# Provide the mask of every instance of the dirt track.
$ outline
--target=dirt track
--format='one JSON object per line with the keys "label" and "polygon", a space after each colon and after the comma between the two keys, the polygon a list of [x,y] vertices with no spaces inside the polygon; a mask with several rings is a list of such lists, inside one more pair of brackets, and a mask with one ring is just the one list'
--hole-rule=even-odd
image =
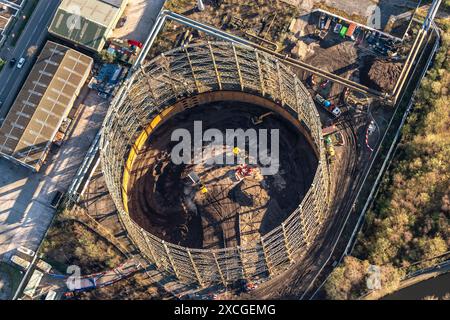
{"label": "dirt track", "polygon": [[[317,160],[312,149],[301,134],[282,119],[274,115],[267,118],[257,129],[280,129],[280,169],[277,175],[262,177],[259,166],[254,166],[252,176],[237,184],[234,173],[237,165],[174,165],[169,155],[176,142],[170,142],[170,137],[174,128],[185,128],[192,133],[194,121],[202,120],[203,131],[213,127],[222,131],[240,128],[244,130],[256,127],[250,122],[251,116],[264,114],[264,110],[253,105],[225,102],[196,108],[180,114],[169,120],[156,130],[138,156],[132,170],[128,191],[130,216],[142,227],[166,241],[194,248],[222,248],[247,243],[278,226],[299,204],[308,190],[316,170]],[[196,172],[209,191],[203,195],[198,188],[190,186],[186,177],[192,171]]]}

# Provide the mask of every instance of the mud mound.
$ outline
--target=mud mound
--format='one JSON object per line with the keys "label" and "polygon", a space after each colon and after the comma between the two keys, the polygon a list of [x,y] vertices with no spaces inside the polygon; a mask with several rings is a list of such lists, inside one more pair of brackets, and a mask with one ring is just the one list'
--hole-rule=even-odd
{"label": "mud mound", "polygon": [[370,57],[367,60],[365,69],[362,73],[362,79],[363,84],[376,89],[383,92],[391,92],[394,88],[395,84],[399,77],[401,72],[402,67],[402,63],[395,63]]}

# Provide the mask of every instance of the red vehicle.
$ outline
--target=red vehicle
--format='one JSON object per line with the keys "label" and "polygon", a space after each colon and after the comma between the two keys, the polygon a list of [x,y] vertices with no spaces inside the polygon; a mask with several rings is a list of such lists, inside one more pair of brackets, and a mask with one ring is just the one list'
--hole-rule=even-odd
{"label": "red vehicle", "polygon": [[142,43],[136,40],[128,40],[128,44],[133,46],[138,47],[142,49],[143,45]]}

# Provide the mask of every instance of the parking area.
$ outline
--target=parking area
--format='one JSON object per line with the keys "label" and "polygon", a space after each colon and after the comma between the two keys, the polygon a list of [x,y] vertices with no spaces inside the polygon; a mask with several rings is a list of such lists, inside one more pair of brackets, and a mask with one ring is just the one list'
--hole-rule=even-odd
{"label": "parking area", "polygon": [[400,22],[401,20],[410,18],[407,13],[414,12],[418,5],[418,1],[396,0],[362,0],[358,1],[348,0],[286,0],[289,2],[296,3],[303,12],[309,12],[315,9],[322,9],[347,19],[352,20],[363,25],[372,26],[379,30],[385,31],[389,33],[393,32],[397,32],[394,27],[396,23]]}
{"label": "parking area", "polygon": [[[399,40],[386,36],[379,32],[370,30],[357,25],[349,21],[319,12],[315,12],[298,19],[291,24],[291,32],[295,35],[289,39],[290,43],[286,48],[286,53],[309,64],[340,76],[379,90],[383,92],[389,92],[394,85],[401,71],[402,61],[405,55],[405,50]],[[306,72],[298,71],[298,75],[317,91],[317,86],[323,86],[326,92],[326,98],[339,99],[344,86],[335,83],[329,83],[322,79],[312,76]]]}
{"label": "parking area", "polygon": [[166,0],[132,0],[134,1],[129,1],[121,20],[115,30],[113,31],[112,38],[125,39],[132,39],[143,43],[146,39],[165,1]]}

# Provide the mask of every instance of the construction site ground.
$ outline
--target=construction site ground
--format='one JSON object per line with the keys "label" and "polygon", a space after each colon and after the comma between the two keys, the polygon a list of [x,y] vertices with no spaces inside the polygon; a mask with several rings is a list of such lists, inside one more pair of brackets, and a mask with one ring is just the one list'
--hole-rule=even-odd
{"label": "construction site ground", "polygon": [[[328,258],[326,254],[330,252],[348,213],[354,218],[356,213],[351,211],[356,192],[371,160],[372,154],[365,142],[369,122],[374,120],[378,128],[369,138],[369,145],[376,149],[392,115],[392,109],[372,100],[372,108],[365,107],[361,109],[347,108],[342,116],[336,120],[318,105],[318,109],[324,126],[335,123],[344,137],[345,145],[336,148],[336,160],[331,164],[333,181],[332,185],[333,199],[330,221],[325,223],[327,227],[320,236],[316,244],[302,261],[298,261],[283,275],[261,285],[251,296],[258,298],[299,298],[313,279],[318,270]],[[202,297],[194,294],[199,289],[189,285],[184,285],[141,259],[146,272],[137,274],[110,286],[87,293],[83,298],[126,297],[141,292],[143,297],[153,297],[166,298],[183,296]],[[310,40],[303,33],[297,41],[306,42],[310,48],[304,58],[319,67],[358,79],[361,72],[366,72],[365,57],[374,55],[364,48],[356,48],[351,41],[343,41],[331,32],[324,41]],[[114,204],[106,188],[100,165],[95,172],[85,192],[81,205],[92,219],[96,221],[104,231],[110,232],[132,256],[140,259],[137,251],[129,239],[119,220]],[[319,84],[311,88],[311,93],[321,92],[335,102],[339,102],[342,87],[332,83],[324,89],[319,87],[323,79],[317,79]],[[174,36],[165,38],[170,41],[157,43],[153,52],[161,52],[173,47],[178,37],[185,29],[175,28],[173,24],[164,30],[176,29]],[[175,3],[181,3],[177,11],[186,13],[190,18],[192,14],[200,15],[193,9],[194,1],[168,1],[166,6]],[[209,23],[221,27],[218,22],[222,16],[220,12],[211,15],[215,20]],[[308,75],[298,72],[302,79],[308,82]],[[232,11],[235,16],[251,11],[240,10],[239,12]],[[284,48],[292,49],[292,42],[287,41]],[[214,292],[219,288],[209,288],[202,293]],[[303,26],[306,30],[311,29],[308,25],[309,17]],[[339,257],[333,256],[332,261]]]}
{"label": "construction site ground", "polygon": [[[131,217],[143,228],[166,241],[192,248],[220,249],[225,247],[250,246],[258,242],[259,238],[281,224],[297,208],[310,186],[317,167],[317,159],[314,152],[302,134],[281,118],[275,114],[265,118],[263,124],[253,125],[251,118],[268,112],[258,106],[232,102],[221,102],[194,108],[173,117],[155,131],[137,156],[130,174],[130,181],[128,187],[128,206]],[[225,137],[226,129],[261,130],[279,130],[280,144],[280,166],[276,174],[263,176],[259,165],[251,164],[253,170],[250,176],[240,182],[234,174],[239,166],[238,162],[211,165],[206,162],[212,159],[205,150],[207,145],[203,146],[204,156],[199,164],[191,165],[175,165],[171,158],[171,151],[176,143],[170,141],[174,129],[186,128],[194,138],[194,121],[201,121],[203,131],[210,129],[219,129]],[[192,186],[187,176],[194,171],[208,191],[202,194],[199,186]],[[233,145],[224,144],[223,149],[216,152],[215,157],[233,156]]]}
{"label": "construction site ground", "polygon": [[113,31],[112,38],[136,40],[143,43],[148,35],[149,31],[153,25],[160,10],[164,4],[164,0],[132,0],[134,1],[129,1],[122,16],[125,21],[122,27],[118,25]]}
{"label": "construction site ground", "polygon": [[[205,1],[205,11],[199,11],[193,2],[181,0],[170,0],[165,3],[165,8],[175,11],[195,20],[206,23],[233,34],[240,36],[266,48],[304,62],[310,65],[384,92],[391,92],[394,85],[400,73],[400,67],[408,52],[409,41],[407,36],[395,59],[377,51],[373,44],[368,43],[370,30],[360,28],[355,35],[358,39],[353,40],[348,37],[342,37],[333,31],[336,22],[332,22],[323,40],[317,36],[320,13],[316,12],[312,13],[304,8],[313,8],[316,1],[301,1],[293,6],[281,1],[261,0],[246,4],[236,0],[224,0],[220,7],[215,6],[215,1]],[[171,22],[165,25],[161,34],[150,51],[149,58],[178,46],[202,39],[218,40],[212,37]],[[388,4],[382,1],[382,13],[389,16],[397,6]],[[339,4],[334,0],[332,5],[348,7],[349,13],[355,5],[349,1]],[[376,65],[376,70],[368,77],[360,78],[360,74],[368,74],[373,64],[379,61],[383,62]],[[297,71],[301,79],[305,80],[312,74],[299,69]],[[336,92],[343,89],[341,85],[337,85]],[[409,21],[404,21],[405,26],[409,26]],[[358,10],[365,6],[358,4]],[[190,32],[191,36],[185,33]]]}
{"label": "construction site ground", "polygon": [[175,277],[166,273],[162,270],[158,270],[155,265],[151,264],[146,260],[142,258],[132,242],[128,238],[127,233],[120,221],[115,205],[107,189],[100,165],[94,173],[79,204],[84,211],[91,219],[96,221],[98,229],[104,234],[110,234],[127,255],[141,264],[142,269],[137,273],[112,285],[82,293],[76,296],[76,298],[85,299],[132,299],[169,299],[187,297],[210,298],[212,293],[219,291],[220,287],[201,288],[194,284],[187,284],[179,282]]}
{"label": "construction site ground", "polygon": [[[342,226],[357,218],[357,214],[352,208],[353,201],[367,171],[374,154],[372,150],[376,150],[388,126],[389,121],[393,114],[393,109],[377,101],[371,101],[370,106],[367,105],[361,110],[354,107],[346,108],[342,116],[337,119],[332,116],[318,104],[316,104],[324,127],[334,124],[338,128],[344,139],[344,144],[340,146],[335,146],[336,156],[330,163],[332,180],[331,185],[332,200],[328,222],[324,222],[325,228],[319,236],[316,243],[306,255],[304,259],[298,261],[283,275],[260,285],[258,289],[247,296],[259,299],[299,299],[307,290],[317,272],[328,258],[330,253],[333,249],[340,232]],[[372,134],[368,136],[368,146],[365,139],[370,121],[374,121],[376,128]],[[330,264],[340,257],[338,256],[331,256]],[[311,95],[315,94],[316,90],[310,89]]]}

